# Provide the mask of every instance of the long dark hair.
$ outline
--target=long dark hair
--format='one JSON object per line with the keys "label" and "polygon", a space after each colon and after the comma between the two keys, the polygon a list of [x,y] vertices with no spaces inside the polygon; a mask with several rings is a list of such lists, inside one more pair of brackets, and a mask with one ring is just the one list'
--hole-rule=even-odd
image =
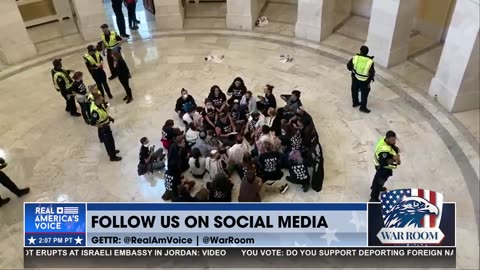
{"label": "long dark hair", "polygon": [[212,97],[215,95],[215,89],[217,89],[218,87],[219,91],[219,96],[223,96],[221,95],[224,94],[221,88],[217,85],[213,85],[210,90],[209,96],[213,96]]}
{"label": "long dark hair", "polygon": [[225,174],[221,173],[220,173],[216,175],[215,176],[212,181],[212,189],[215,190],[223,191],[227,191],[230,189],[231,185],[231,184],[228,178]]}
{"label": "long dark hair", "polygon": [[202,156],[200,150],[197,148],[193,148],[192,151],[192,156],[195,160],[195,166],[196,168],[200,168],[200,165],[199,158]]}
{"label": "long dark hair", "polygon": [[[241,89],[246,91],[247,89],[242,78],[240,77],[236,77],[233,81],[231,85],[228,90],[229,92],[234,89]],[[241,82],[241,86],[237,88],[235,85],[236,80]]]}

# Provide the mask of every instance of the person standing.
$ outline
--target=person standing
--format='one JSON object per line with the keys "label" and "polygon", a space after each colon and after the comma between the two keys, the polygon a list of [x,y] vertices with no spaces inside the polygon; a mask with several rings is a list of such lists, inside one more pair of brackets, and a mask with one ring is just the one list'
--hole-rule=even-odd
{"label": "person standing", "polygon": [[[370,91],[370,83],[374,81],[374,77],[375,73],[374,65],[373,56],[368,56],[369,48],[366,46],[361,46],[360,53],[354,56],[347,64],[347,69],[351,71],[352,83],[351,87],[352,101],[352,106],[355,107],[360,106],[360,111],[367,113],[370,113],[370,111],[367,107],[368,96]],[[362,93],[361,94],[361,99],[359,102],[358,96],[358,92]]]}
{"label": "person standing", "polygon": [[129,69],[125,61],[122,56],[122,54],[118,51],[113,51],[112,54],[114,58],[114,61],[115,71],[117,75],[120,82],[124,88],[126,95],[123,99],[127,104],[131,102],[133,100],[132,91],[129,85],[129,80],[131,77]]}
{"label": "person standing", "polygon": [[75,101],[75,96],[72,90],[73,79],[71,78],[70,74],[73,70],[64,70],[62,67],[62,59],[58,58],[53,60],[52,65],[53,63],[53,68],[51,71],[52,80],[57,91],[61,93],[62,97],[66,100],[66,106],[65,111],[69,112],[71,116],[78,117],[82,115],[77,112]]}
{"label": "person standing", "polygon": [[[21,197],[29,193],[30,192],[30,188],[26,187],[28,188],[19,189],[16,185],[2,170],[8,165],[3,158],[0,157],[0,183],[13,193],[19,197]],[[0,195],[0,207],[6,204],[10,201],[10,198],[6,197],[7,198],[2,198]]]}
{"label": "person standing", "polygon": [[89,109],[87,103],[87,90],[83,82],[83,73],[79,71],[78,71],[73,74],[73,77],[74,81],[72,86],[72,90],[75,94],[75,97],[81,109],[81,113],[86,124],[90,124],[90,120],[87,111]]}
{"label": "person standing", "polygon": [[105,72],[103,69],[103,58],[100,53],[94,45],[89,45],[87,48],[87,52],[84,56],[85,63],[92,77],[97,85],[98,90],[100,91],[103,97],[105,97],[105,91],[111,100],[113,97],[110,90],[109,86],[107,82],[107,77]]}
{"label": "person standing", "polygon": [[119,161],[123,158],[116,156],[120,151],[116,149],[112,131],[110,127],[110,123],[114,123],[114,119],[109,116],[107,111],[103,104],[103,97],[97,94],[95,97],[94,102],[92,102],[90,106],[91,124],[98,127],[99,134],[102,138],[102,142],[104,143],[107,153],[110,157],[110,161]]}
{"label": "person standing", "polygon": [[102,51],[106,50],[107,60],[111,74],[111,76],[107,79],[111,80],[115,79],[117,76],[114,65],[114,59],[112,53],[114,51],[122,52],[121,51],[121,47],[120,45],[123,40],[115,31],[110,31],[109,26],[106,24],[102,24],[104,25],[101,25],[102,32],[101,36],[102,44]]}
{"label": "person standing", "polygon": [[383,186],[389,177],[393,175],[393,169],[397,169],[397,166],[401,164],[399,149],[396,145],[396,135],[394,131],[387,131],[386,136],[381,138],[376,145],[374,161],[376,171],[371,187],[370,202],[380,202],[379,197],[381,191],[386,191],[387,189]]}
{"label": "person standing", "polygon": [[129,24],[129,28],[133,30],[138,30],[138,25],[140,22],[136,17],[136,4],[137,0],[124,0],[126,7],[127,7]]}
{"label": "person standing", "polygon": [[112,7],[115,14],[117,26],[121,37],[129,38],[130,37],[126,32],[125,20],[124,15],[122,10],[123,0],[112,0]]}

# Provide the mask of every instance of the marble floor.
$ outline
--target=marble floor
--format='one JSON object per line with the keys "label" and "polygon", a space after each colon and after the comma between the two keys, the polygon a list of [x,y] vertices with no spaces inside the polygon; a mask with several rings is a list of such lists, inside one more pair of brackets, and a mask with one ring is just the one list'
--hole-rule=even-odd
{"label": "marble floor", "polygon": [[[124,46],[124,54],[133,74],[132,84],[135,100],[128,106],[121,101],[124,93],[118,81],[111,82],[114,98],[111,102],[110,114],[117,119],[112,128],[123,159],[119,164],[109,162],[104,149],[98,142],[95,129],[86,125],[80,120],[69,117],[63,110],[63,100],[52,88],[49,75],[50,65],[49,57],[39,57],[22,70],[13,72],[0,72],[0,123],[2,150],[10,165],[5,171],[21,186],[31,186],[32,193],[1,208],[0,268],[21,268],[22,201],[95,201],[160,202],[164,189],[162,173],[139,178],[136,173],[140,137],[147,136],[158,146],[162,125],[169,117],[179,123],[173,111],[174,102],[183,86],[199,101],[205,97],[211,85],[217,84],[226,89],[234,77],[241,76],[254,94],[260,94],[262,85],[269,83],[275,85],[275,94],[287,93],[294,88],[300,89],[305,107],[312,115],[319,132],[325,155],[325,181],[323,190],[319,193],[312,191],[303,193],[299,187],[293,187],[284,195],[270,193],[262,195],[265,201],[325,202],[364,201],[368,200],[369,186],[374,170],[371,161],[375,141],[388,129],[394,129],[399,137],[399,146],[403,151],[403,164],[387,184],[388,188],[419,187],[444,192],[446,200],[457,203],[458,266],[462,268],[478,268],[478,194],[479,154],[453,122],[452,116],[391,71],[379,69],[370,104],[373,113],[366,115],[351,108],[349,93],[349,75],[343,64],[351,56],[331,47],[269,34],[214,30],[186,30],[167,32],[151,32],[152,38],[130,42]],[[79,46],[68,51],[60,51],[56,54],[63,57],[65,68],[85,71],[81,56],[84,46]],[[211,52],[225,55],[224,63],[218,64],[203,61],[203,57]],[[288,52],[296,58],[293,63],[279,64],[278,54]],[[235,178],[234,199],[238,193],[239,179]],[[433,161],[424,157],[426,152],[437,158]],[[0,189],[1,196],[9,195],[5,189]],[[195,191],[203,185],[203,181],[198,181]],[[93,83],[87,74],[86,83]],[[20,102],[23,110],[17,110]]]}

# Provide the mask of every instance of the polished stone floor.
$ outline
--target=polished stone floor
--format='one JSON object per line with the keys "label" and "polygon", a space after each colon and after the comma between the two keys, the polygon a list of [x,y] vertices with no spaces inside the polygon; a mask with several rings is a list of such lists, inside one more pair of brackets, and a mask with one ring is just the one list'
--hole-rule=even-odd
{"label": "polished stone floor", "polygon": [[[30,186],[33,193],[21,199],[13,198],[11,203],[0,209],[0,269],[22,268],[22,201],[51,201],[160,202],[164,189],[162,173],[139,178],[136,173],[140,137],[147,136],[159,147],[162,124],[170,117],[179,123],[173,111],[174,102],[183,86],[201,103],[211,85],[217,84],[225,90],[236,75],[243,77],[249,90],[259,94],[263,85],[269,83],[275,85],[275,94],[287,93],[296,88],[302,90],[302,100],[306,108],[312,115],[319,132],[325,155],[325,176],[324,189],[319,193],[312,191],[303,193],[299,187],[293,187],[285,194],[263,194],[264,201],[327,202],[367,201],[374,169],[371,160],[375,141],[389,128],[398,133],[403,163],[386,185],[390,188],[423,188],[445,193],[445,201],[457,202],[457,223],[458,269],[478,269],[479,161],[478,135],[474,136],[459,120],[432,100],[421,85],[425,79],[413,78],[422,65],[434,68],[440,45],[413,57],[421,66],[411,61],[388,70],[378,68],[378,77],[372,88],[370,103],[371,114],[365,115],[351,108],[349,93],[350,78],[344,66],[363,36],[348,38],[348,25],[348,21],[323,43],[319,44],[298,40],[288,36],[270,33],[191,29],[180,31],[156,32],[151,19],[143,13],[146,22],[122,50],[134,76],[131,82],[135,100],[127,105],[122,102],[123,90],[118,81],[111,82],[114,96],[109,111],[116,121],[112,128],[123,159],[121,163],[109,163],[103,146],[98,141],[95,128],[87,126],[79,119],[74,119],[65,114],[63,100],[53,89],[50,78],[51,60],[54,56],[62,56],[65,68],[86,71],[81,58],[86,44],[78,42],[65,48],[56,48],[54,52],[46,50],[38,57],[18,66],[8,67],[0,71],[0,152],[11,164],[5,171],[21,186]],[[224,63],[218,64],[203,61],[203,57],[211,52],[225,55]],[[472,111],[462,116],[478,127],[478,112]],[[294,63],[279,64],[279,54],[289,54],[295,57]],[[55,43],[55,37],[43,37],[34,30],[40,44]],[[234,194],[238,194],[239,179],[235,178]],[[12,196],[5,189],[0,188],[1,196]],[[94,82],[86,74],[86,83]],[[198,180],[196,191],[204,183]],[[382,269],[380,264],[371,268]]]}

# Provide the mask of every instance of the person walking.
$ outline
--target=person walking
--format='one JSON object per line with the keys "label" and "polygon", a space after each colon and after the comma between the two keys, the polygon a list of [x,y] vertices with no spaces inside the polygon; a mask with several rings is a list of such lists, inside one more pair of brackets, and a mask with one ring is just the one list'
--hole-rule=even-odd
{"label": "person walking", "polygon": [[128,38],[131,36],[127,34],[126,35],[126,31],[125,20],[122,8],[123,2],[123,0],[112,0],[112,8],[115,14],[117,26],[119,31],[121,37]]}
{"label": "person walking", "polygon": [[[366,46],[361,46],[360,53],[354,56],[347,64],[347,69],[351,71],[352,83],[351,87],[352,101],[352,106],[355,107],[360,106],[360,111],[366,113],[370,113],[370,110],[367,108],[368,96],[370,92],[370,83],[374,81],[374,77],[375,73],[374,65],[373,56],[368,56],[369,48]],[[362,93],[361,94],[361,98],[359,102],[358,96],[358,92]]]}
{"label": "person walking", "polygon": [[87,53],[83,56],[85,61],[86,66],[95,82],[99,91],[100,91],[103,97],[105,97],[105,91],[110,99],[113,98],[107,81],[107,77],[105,72],[103,69],[103,58],[100,53],[94,45],[89,45],[87,48]]}
{"label": "person walking", "polygon": [[371,186],[370,202],[380,202],[379,198],[380,192],[388,190],[383,186],[389,177],[393,175],[393,169],[397,169],[397,166],[401,164],[400,155],[400,151],[398,147],[396,147],[396,133],[393,131],[387,131],[386,136],[382,138],[377,142],[375,152],[374,161],[376,172],[373,180]]}
{"label": "person walking", "polygon": [[[30,188],[26,187],[28,188],[19,189],[15,183],[2,171],[8,165],[3,158],[0,157],[0,183],[13,193],[19,197],[21,197],[29,193],[30,192]],[[0,195],[0,207],[1,207],[6,204],[10,201],[10,198],[6,197],[7,198],[2,198]]]}
{"label": "person walking", "polygon": [[82,115],[77,112],[75,101],[75,96],[72,90],[73,80],[70,75],[72,72],[72,70],[64,70],[62,67],[62,58],[58,58],[53,60],[52,65],[53,63],[53,68],[51,71],[52,80],[55,87],[57,91],[61,93],[62,97],[65,99],[66,103],[65,111],[69,112],[71,116],[78,117]]}
{"label": "person walking", "polygon": [[133,100],[132,91],[129,85],[129,80],[131,77],[129,69],[125,61],[122,56],[122,54],[118,51],[113,51],[112,56],[113,54],[114,60],[114,65],[116,72],[117,75],[120,82],[124,88],[126,95],[123,99],[127,104],[131,102]]}
{"label": "person walking", "polygon": [[108,115],[107,109],[103,107],[103,96],[96,94],[94,98],[94,102],[91,103],[90,108],[91,121],[91,125],[97,126],[99,134],[102,138],[101,140],[104,144],[108,155],[109,155],[111,161],[121,161],[123,158],[116,156],[120,151],[116,149],[114,140],[110,126],[110,123],[114,123],[114,119]]}
{"label": "person walking", "polygon": [[137,0],[124,0],[126,7],[127,7],[129,24],[129,28],[133,30],[138,30],[138,25],[140,22],[136,17],[136,4]]}
{"label": "person walking", "polygon": [[105,49],[106,51],[107,60],[111,74],[111,76],[107,79],[111,80],[115,79],[117,76],[114,65],[114,59],[112,53],[114,51],[122,52],[121,51],[121,47],[120,45],[123,41],[122,37],[121,37],[114,31],[110,30],[108,25],[106,24],[102,24],[104,25],[101,25],[102,32],[101,36],[102,44],[102,51],[104,51],[104,56],[105,54]]}

